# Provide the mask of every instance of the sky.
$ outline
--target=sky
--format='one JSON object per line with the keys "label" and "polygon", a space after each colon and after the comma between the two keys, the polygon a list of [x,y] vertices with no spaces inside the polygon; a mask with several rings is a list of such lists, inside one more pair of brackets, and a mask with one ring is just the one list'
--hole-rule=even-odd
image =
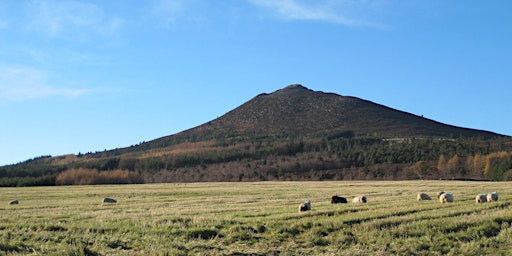
{"label": "sky", "polygon": [[40,156],[86,153],[126,147],[190,129],[221,116],[261,93],[271,93],[292,84],[301,84],[312,90],[357,97],[448,124],[512,135],[511,101],[512,89],[512,1],[442,0],[159,0],[137,1],[115,0],[80,1],[68,0],[1,0],[0,5],[0,166],[16,163]]}

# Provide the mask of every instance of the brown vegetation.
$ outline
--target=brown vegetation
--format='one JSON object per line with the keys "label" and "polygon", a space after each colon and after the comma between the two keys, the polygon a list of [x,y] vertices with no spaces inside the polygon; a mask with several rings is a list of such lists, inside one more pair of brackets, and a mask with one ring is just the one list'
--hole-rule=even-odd
{"label": "brown vegetation", "polygon": [[119,169],[111,171],[99,171],[91,169],[77,168],[79,169],[71,169],[63,172],[56,176],[56,185],[83,185],[106,184],[133,184],[144,183],[141,177],[138,173]]}

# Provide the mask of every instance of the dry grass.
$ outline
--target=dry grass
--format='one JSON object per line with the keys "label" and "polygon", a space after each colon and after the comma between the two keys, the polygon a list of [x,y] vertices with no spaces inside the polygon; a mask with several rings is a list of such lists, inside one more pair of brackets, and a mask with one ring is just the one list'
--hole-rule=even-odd
{"label": "dry grass", "polygon": [[[355,181],[351,182],[269,182],[247,183],[207,183],[56,187],[0,188],[0,240],[0,254],[73,255],[315,255],[359,255],[363,254],[392,255],[421,255],[462,254],[466,255],[503,254],[512,251],[511,206],[512,183],[441,181]],[[454,193],[456,202],[442,205],[437,200],[416,202],[416,193],[424,192],[435,198],[436,192],[441,190]],[[329,197],[335,194],[349,198],[364,193],[370,201],[366,204],[330,204]],[[477,205],[474,200],[475,194],[498,191],[500,198],[498,202]],[[312,211],[298,214],[298,205],[306,199],[312,200]],[[118,204],[102,205],[102,198],[107,196],[117,199]],[[13,206],[6,203],[17,198],[21,203]]]}

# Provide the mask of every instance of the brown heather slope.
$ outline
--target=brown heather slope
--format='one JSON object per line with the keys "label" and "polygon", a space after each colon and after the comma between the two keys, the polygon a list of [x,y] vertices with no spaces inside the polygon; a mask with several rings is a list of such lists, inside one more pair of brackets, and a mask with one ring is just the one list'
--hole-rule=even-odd
{"label": "brown heather slope", "polygon": [[347,130],[353,131],[357,135],[396,136],[413,136],[472,137],[478,136],[485,137],[492,137],[498,135],[493,133],[463,128],[447,125],[371,102],[353,97],[342,96],[335,94],[309,90],[301,85],[291,85],[285,88],[270,94],[261,94],[253,99],[209,124],[203,125],[197,128],[198,131],[217,132],[223,131],[228,132],[254,132],[265,134],[292,132],[302,134],[309,134]]}
{"label": "brown heather slope", "polygon": [[263,93],[222,116],[216,119],[199,126],[174,135],[161,138],[152,142],[153,146],[173,144],[186,138],[195,141],[209,140],[215,138],[230,138],[238,136],[249,137],[270,137],[295,136],[299,135],[308,137],[320,135],[327,135],[339,132],[350,131],[356,136],[368,135],[382,137],[444,137],[448,138],[471,137],[489,138],[503,136],[492,132],[465,128],[445,124],[358,98],[311,90],[301,85],[295,84],[276,91],[270,94]]}

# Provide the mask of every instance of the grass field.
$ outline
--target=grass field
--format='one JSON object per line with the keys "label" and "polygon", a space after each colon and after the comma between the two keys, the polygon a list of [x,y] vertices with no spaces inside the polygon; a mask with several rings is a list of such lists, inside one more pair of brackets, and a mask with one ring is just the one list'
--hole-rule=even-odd
{"label": "grass field", "polygon": [[[445,181],[355,181],[351,182],[274,182],[240,183],[147,184],[141,185],[0,188],[0,255],[244,255],[498,255],[512,255],[512,183]],[[455,195],[455,203],[442,204],[437,201],[416,201],[417,192],[424,192],[435,198],[439,190],[451,192]],[[369,203],[330,204],[330,197],[335,194],[349,198],[362,194],[367,195]],[[475,195],[497,191],[500,197],[498,202],[475,204]],[[308,198],[312,203],[312,211],[298,213],[298,205]],[[117,199],[118,204],[102,205],[102,199],[107,196]],[[19,205],[7,205],[11,199],[19,199]]]}

